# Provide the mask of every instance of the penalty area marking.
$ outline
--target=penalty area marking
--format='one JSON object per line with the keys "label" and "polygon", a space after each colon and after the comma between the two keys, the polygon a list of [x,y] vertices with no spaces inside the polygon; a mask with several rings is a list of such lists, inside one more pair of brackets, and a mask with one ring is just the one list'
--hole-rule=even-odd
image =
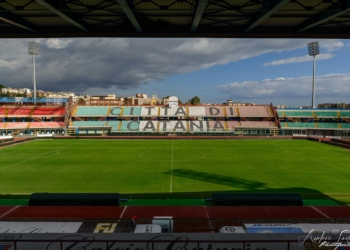
{"label": "penalty area marking", "polygon": [[[56,155],[60,153],[61,152],[58,150],[53,150],[46,152],[42,154],[37,155],[22,161],[16,163],[5,167],[4,168],[0,168],[0,171],[14,166],[19,164],[33,159],[36,159],[48,157],[51,157],[49,156],[39,157],[41,156],[51,152],[59,152],[59,153],[54,154]],[[67,147],[73,144],[69,144],[69,145],[63,147],[57,148],[59,149]],[[55,156],[53,155],[52,155],[51,156]]]}

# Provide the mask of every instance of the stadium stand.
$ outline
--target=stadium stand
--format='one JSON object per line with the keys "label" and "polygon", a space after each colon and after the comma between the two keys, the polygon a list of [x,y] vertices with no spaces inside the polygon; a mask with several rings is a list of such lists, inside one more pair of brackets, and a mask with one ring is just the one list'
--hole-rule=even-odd
{"label": "stadium stand", "polygon": [[5,117],[7,114],[7,108],[1,107],[0,108],[0,117]]}
{"label": "stadium stand", "polygon": [[316,128],[315,123],[301,122],[286,122],[283,124],[286,124],[286,127],[299,128]]}
{"label": "stadium stand", "polygon": [[110,109],[109,116],[112,117],[117,117],[121,116],[123,109],[123,107],[111,107]]}
{"label": "stadium stand", "polygon": [[334,129],[338,129],[339,127],[338,123],[317,123],[317,127],[319,128]]}
{"label": "stadium stand", "polygon": [[316,111],[314,112],[318,118],[336,118],[338,117],[338,113],[334,111]]}
{"label": "stadium stand", "polygon": [[188,116],[188,112],[186,107],[180,106],[178,107],[161,107],[160,110],[160,117],[186,117]]}
{"label": "stadium stand", "polygon": [[141,112],[140,116],[143,117],[157,117],[158,115],[159,108],[158,107],[154,107],[150,106],[151,107],[143,107],[141,108]]}
{"label": "stadium stand", "polygon": [[30,122],[29,124],[29,128],[40,128],[38,129],[45,128],[61,128],[65,125],[64,124],[63,122]]}
{"label": "stadium stand", "polygon": [[72,125],[70,126],[75,127],[102,127],[107,126],[106,123],[106,121],[74,121]]}
{"label": "stadium stand", "polygon": [[189,118],[190,117],[206,117],[206,111],[205,107],[188,107]]}
{"label": "stadium stand", "polygon": [[111,126],[111,131],[112,133],[117,132],[118,132],[119,128],[119,127],[121,124],[121,122],[119,121],[109,121],[108,124],[108,126]]}
{"label": "stadium stand", "polygon": [[33,111],[31,115],[32,116],[64,116],[65,112],[65,108],[63,107],[36,107]]}
{"label": "stadium stand", "polygon": [[341,126],[343,128],[345,128],[350,129],[350,123],[342,123]]}
{"label": "stadium stand", "polygon": [[209,107],[205,107],[206,112],[206,116],[209,117],[224,117],[224,114],[223,107],[217,106],[211,106]]}
{"label": "stadium stand", "polygon": [[269,107],[267,106],[238,106],[238,110],[240,117],[273,117]]}
{"label": "stadium stand", "polygon": [[240,125],[241,123],[237,121],[227,121],[228,132],[229,131],[231,131],[235,129],[235,127],[240,127]]}
{"label": "stadium stand", "polygon": [[119,132],[132,133],[139,132],[139,122],[137,121],[122,121],[121,127],[119,131]]}
{"label": "stadium stand", "polygon": [[187,121],[183,121],[180,120],[176,121],[170,121],[170,132],[186,132],[188,130],[188,126]]}
{"label": "stadium stand", "polygon": [[286,117],[314,117],[313,113],[311,112],[313,111],[284,111]]}
{"label": "stadium stand", "polygon": [[265,121],[241,121],[241,127],[245,127],[262,128],[267,128],[278,127],[273,123],[275,122]]}
{"label": "stadium stand", "polygon": [[202,132],[207,132],[208,128],[207,127],[207,122],[205,121],[189,121],[189,131],[193,133]]}
{"label": "stadium stand", "polygon": [[141,107],[139,106],[134,106],[136,107],[131,106],[127,106],[123,108],[123,111],[122,116],[125,117],[139,117],[141,113]]}
{"label": "stadium stand", "polygon": [[34,109],[34,107],[20,107],[16,108],[8,108],[7,113],[7,117],[29,117],[31,113]]}
{"label": "stadium stand", "polygon": [[7,124],[6,128],[11,129],[9,128],[14,129],[25,129],[30,126],[30,123],[26,122],[7,122]]}
{"label": "stadium stand", "polygon": [[209,126],[208,132],[223,132],[227,131],[227,126],[226,122],[222,121],[210,121],[208,122]]}
{"label": "stadium stand", "polygon": [[76,111],[74,115],[72,116],[81,117],[104,117],[108,115],[109,107],[107,106],[78,106]]}
{"label": "stadium stand", "polygon": [[238,115],[238,108],[236,107],[224,107],[225,113],[226,113],[226,117],[237,117]]}
{"label": "stadium stand", "polygon": [[340,111],[340,116],[343,118],[350,118],[350,112],[348,111]]}
{"label": "stadium stand", "polygon": [[139,130],[139,132],[156,132],[158,131],[157,127],[158,129],[158,122],[156,121],[140,121]]}

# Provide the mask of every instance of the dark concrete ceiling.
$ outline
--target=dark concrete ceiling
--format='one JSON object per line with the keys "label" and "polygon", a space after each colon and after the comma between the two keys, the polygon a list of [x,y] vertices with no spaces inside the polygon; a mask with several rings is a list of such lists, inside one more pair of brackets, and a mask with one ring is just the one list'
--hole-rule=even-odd
{"label": "dark concrete ceiling", "polygon": [[260,38],[350,38],[350,0],[255,0],[251,1],[247,0],[0,0],[0,38],[29,38],[52,37],[195,37]]}

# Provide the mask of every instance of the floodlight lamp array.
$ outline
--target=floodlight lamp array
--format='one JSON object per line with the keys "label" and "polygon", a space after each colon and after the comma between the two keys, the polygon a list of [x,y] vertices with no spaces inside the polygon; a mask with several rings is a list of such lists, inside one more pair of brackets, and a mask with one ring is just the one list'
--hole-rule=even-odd
{"label": "floodlight lamp array", "polygon": [[308,52],[310,56],[315,56],[320,54],[319,47],[319,46],[318,42],[311,42],[313,43],[309,43],[308,46]]}
{"label": "floodlight lamp array", "polygon": [[29,42],[28,45],[28,54],[37,55],[39,55],[40,48],[40,44],[35,42]]}

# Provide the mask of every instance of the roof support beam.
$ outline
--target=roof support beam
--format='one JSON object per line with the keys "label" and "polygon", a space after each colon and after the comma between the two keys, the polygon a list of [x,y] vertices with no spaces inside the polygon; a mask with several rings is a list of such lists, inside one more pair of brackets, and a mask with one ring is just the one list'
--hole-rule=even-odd
{"label": "roof support beam", "polygon": [[[73,12],[67,11],[63,11],[59,10],[57,5],[58,1],[48,0],[34,0],[38,3],[44,7],[62,18],[66,21],[70,23],[80,29],[86,32],[88,31],[87,26],[87,24],[82,20],[78,20],[80,19],[76,17]],[[64,4],[60,6],[64,9],[70,9]]]}
{"label": "roof support beam", "polygon": [[203,14],[205,8],[207,4],[208,0],[199,0],[195,15],[193,20],[191,28],[191,32],[195,32],[197,30],[199,23],[200,20]]}
{"label": "roof support beam", "polygon": [[[300,25],[297,31],[298,32],[302,32],[318,25],[332,19],[342,15],[345,14],[350,11],[350,0],[345,0],[343,1],[339,1],[338,3],[331,6],[326,9],[315,16],[307,20]],[[337,5],[339,3],[341,6]]]}
{"label": "roof support beam", "polygon": [[279,10],[285,6],[291,0],[274,0],[273,2],[272,0],[268,7],[262,7],[256,16],[256,17],[251,19],[248,23],[244,31],[246,33],[251,31],[252,30],[268,18],[274,14]]}
{"label": "roof support beam", "polygon": [[0,20],[4,21],[5,22],[21,28],[31,32],[37,32],[36,29],[36,28],[33,24],[22,18],[17,16],[11,12],[1,7],[0,6],[0,10],[5,12],[0,12]]}
{"label": "roof support beam", "polygon": [[141,27],[132,11],[126,1],[127,0],[118,0],[119,5],[120,5],[130,21],[138,32],[143,32]]}

